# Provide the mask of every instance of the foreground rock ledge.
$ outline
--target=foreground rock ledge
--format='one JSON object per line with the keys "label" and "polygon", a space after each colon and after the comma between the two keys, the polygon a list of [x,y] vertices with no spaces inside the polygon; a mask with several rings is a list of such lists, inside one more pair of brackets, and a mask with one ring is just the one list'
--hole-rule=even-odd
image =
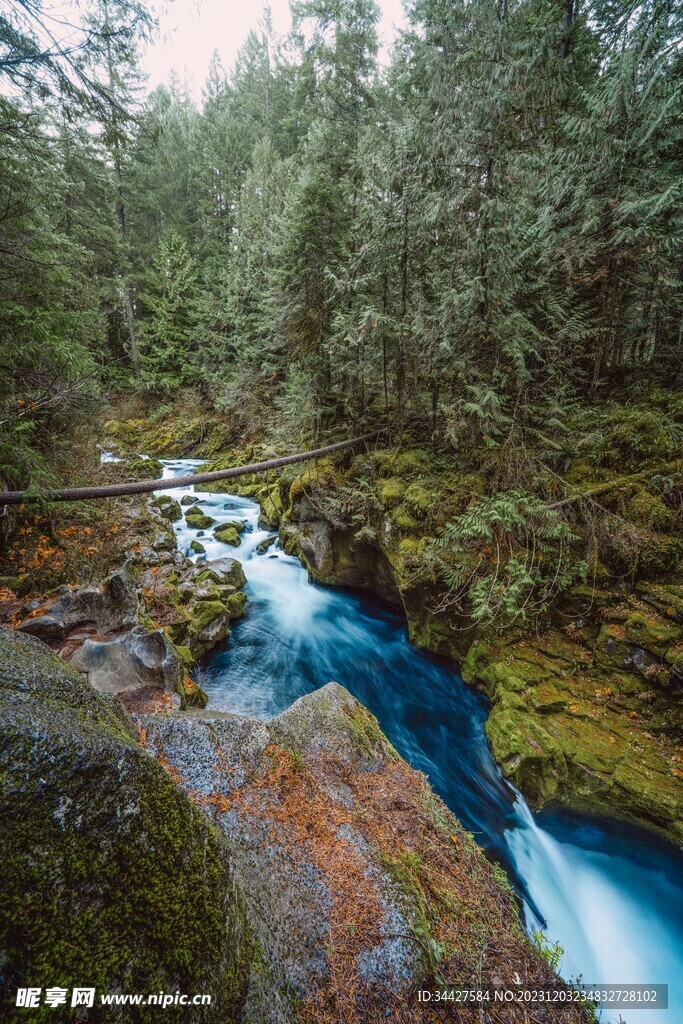
{"label": "foreground rock ledge", "polygon": [[[3,864],[0,904],[1,1021],[16,1019],[12,1006],[18,986],[54,987],[95,986],[102,992],[209,992],[216,995],[213,1017],[187,1016],[185,1020],[238,1020],[248,981],[251,946],[242,901],[234,885],[230,859],[219,836],[158,763],[136,742],[134,729],[117,698],[96,692],[87,681],[39,640],[0,627],[0,709],[1,723],[0,856]],[[88,1014],[88,1021],[151,1021],[153,1010],[99,1010]],[[47,1008],[31,1013],[34,1020],[73,1020],[72,1011]]]}
{"label": "foreground rock ledge", "polygon": [[[216,711],[139,716],[135,729],[116,698],[98,693],[39,640],[0,628],[0,705],[3,723],[0,830],[3,865],[0,928],[3,998],[12,1000],[17,986],[94,985],[102,992],[211,992],[213,1006],[183,1011],[182,1021],[256,1024],[455,1020],[453,1008],[421,1008],[415,990],[447,982],[510,986],[516,971],[532,986],[554,985],[556,978],[522,933],[513,896],[502,877],[429,787],[392,749],[371,714],[334,682],[300,700],[269,724]],[[507,1008],[506,1021],[581,1021],[581,1009]],[[88,1021],[151,1021],[158,1019],[157,1008],[89,1011]],[[71,1020],[70,1011],[36,1011],[35,1020]],[[460,1009],[460,1021],[478,1021],[478,1010]]]}
{"label": "foreground rock ledge", "polygon": [[[375,718],[337,682],[306,695],[269,723],[221,712],[140,716],[138,723],[148,749],[160,758],[196,804],[204,809],[226,837],[258,950],[242,1019],[252,1022],[369,1022],[455,1019],[454,1008],[430,1010],[417,1002],[417,989],[447,982],[462,984],[479,978],[493,985],[512,986],[515,971],[538,987],[556,983],[556,978],[529,943],[520,928],[516,902],[501,872],[489,863],[472,838],[429,788],[426,778],[405,763],[382,734]],[[505,1008],[506,1021],[584,1020],[579,1008],[548,1011]],[[479,1020],[478,1010],[460,1009],[459,1021]]]}

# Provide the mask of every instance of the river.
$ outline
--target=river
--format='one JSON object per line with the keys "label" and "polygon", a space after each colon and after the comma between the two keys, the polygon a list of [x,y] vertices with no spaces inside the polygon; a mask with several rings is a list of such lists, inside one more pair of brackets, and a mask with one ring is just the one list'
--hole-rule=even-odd
{"label": "river", "polygon": [[[258,527],[259,506],[244,497],[197,492],[202,508],[218,522],[240,519],[248,524],[238,549],[189,529],[184,521],[174,524],[179,548],[187,553],[190,541],[198,537],[207,550],[198,558],[236,557],[244,564],[249,600],[245,617],[234,625],[232,636],[206,658],[198,671],[213,708],[267,719],[281,712],[300,696],[333,679],[343,684],[378,717],[381,728],[405,759],[428,776],[431,785],[491,856],[504,866],[521,899],[528,931],[540,928],[564,949],[559,971],[565,978],[610,985],[669,983],[669,1010],[603,1011],[601,1022],[624,1020],[631,1024],[681,1024],[683,1020],[683,857],[650,832],[612,820],[556,810],[532,814],[522,796],[504,780],[493,759],[485,737],[486,699],[460,681],[453,665],[410,646],[402,616],[374,598],[310,584],[300,562],[273,545],[263,554],[255,549],[273,533]],[[163,475],[170,478],[192,472],[200,460],[165,460]],[[162,492],[179,498],[193,489],[171,488]]]}

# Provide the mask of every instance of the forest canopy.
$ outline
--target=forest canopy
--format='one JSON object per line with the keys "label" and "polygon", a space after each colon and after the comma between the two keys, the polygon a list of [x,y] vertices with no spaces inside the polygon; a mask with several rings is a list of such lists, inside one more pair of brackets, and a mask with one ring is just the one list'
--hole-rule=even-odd
{"label": "forest canopy", "polygon": [[390,422],[399,432],[409,421],[454,449],[494,446],[537,430],[550,435],[576,403],[680,377],[682,339],[683,200],[683,8],[673,0],[410,0],[408,26],[397,39],[388,67],[378,61],[378,6],[371,0],[303,0],[292,3],[293,31],[278,39],[268,17],[247,39],[229,75],[215,55],[198,105],[178,77],[147,95],[139,68],[140,45],[155,28],[144,0],[91,0],[77,25],[57,21],[41,0],[9,0],[0,19],[0,480],[7,487],[38,487],[53,479],[53,450],[75,419],[89,413],[105,391],[134,392],[164,402],[186,392],[252,430],[267,415],[283,437],[311,439],[338,425]]}

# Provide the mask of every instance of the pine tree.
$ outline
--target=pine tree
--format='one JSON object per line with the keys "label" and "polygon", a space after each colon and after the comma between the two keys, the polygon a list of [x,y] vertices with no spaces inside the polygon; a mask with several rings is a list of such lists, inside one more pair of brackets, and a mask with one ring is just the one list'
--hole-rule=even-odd
{"label": "pine tree", "polygon": [[162,394],[170,394],[180,386],[196,381],[193,356],[196,351],[196,338],[192,312],[196,278],[196,269],[184,239],[174,232],[170,232],[161,237],[155,259],[144,290],[140,292],[139,301],[147,315],[141,324],[140,331],[142,343],[142,379],[151,391]]}

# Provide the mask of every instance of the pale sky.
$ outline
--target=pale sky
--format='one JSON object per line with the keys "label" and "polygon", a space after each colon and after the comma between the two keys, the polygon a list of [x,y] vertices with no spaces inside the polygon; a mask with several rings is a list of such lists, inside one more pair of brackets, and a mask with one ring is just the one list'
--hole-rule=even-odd
{"label": "pale sky", "polygon": [[[143,69],[149,76],[150,89],[168,81],[169,73],[174,70],[187,79],[193,96],[199,101],[213,51],[217,48],[226,69],[231,69],[236,54],[251,29],[257,27],[265,5],[261,0],[174,0],[170,3],[165,0],[159,0],[151,5],[160,24],[160,33],[153,45],[147,48],[142,61]],[[396,28],[405,24],[401,0],[377,0],[383,13],[379,28],[380,39],[385,55],[392,42]],[[291,25],[288,0],[270,0],[273,24],[276,34],[285,34]]]}

